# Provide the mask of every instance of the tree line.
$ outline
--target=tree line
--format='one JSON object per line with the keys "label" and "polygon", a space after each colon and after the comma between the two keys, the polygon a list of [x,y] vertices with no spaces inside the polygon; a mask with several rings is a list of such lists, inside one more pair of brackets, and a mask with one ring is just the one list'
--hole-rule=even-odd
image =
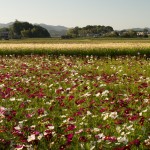
{"label": "tree line", "polygon": [[6,37],[8,36],[10,38],[18,39],[23,37],[24,38],[44,38],[51,37],[50,33],[44,28],[38,25],[34,25],[30,23],[26,22],[15,21],[9,28],[4,28],[0,29],[1,35],[2,36]]}
{"label": "tree line", "polygon": [[132,30],[126,30],[116,31],[112,28],[114,27],[109,26],[93,25],[95,26],[88,25],[88,26],[80,28],[81,27],[78,27],[72,28],[68,30],[67,35],[61,37],[66,39],[70,38],[85,37],[116,37],[129,38],[144,37],[148,37],[148,31],[149,30],[145,29],[141,32],[139,32]]}
{"label": "tree line", "polygon": [[79,37],[94,36],[100,36],[104,34],[109,33],[113,31],[114,31],[112,27],[110,26],[106,26],[94,25],[96,26],[87,25],[87,26],[82,28],[78,27],[72,28],[68,30],[67,35],[70,36],[75,37]]}
{"label": "tree line", "polygon": [[[76,27],[68,29],[67,34],[62,36],[61,38],[64,39],[76,38],[81,37],[95,37],[93,38],[102,37],[118,37],[129,38],[144,37],[148,37],[148,31],[149,30],[145,29],[141,32],[139,32],[132,30],[128,30],[116,31],[110,26],[93,25],[88,25],[84,27]],[[34,25],[28,22],[21,22],[16,20],[9,28],[4,28],[0,29],[0,38],[8,39],[10,38],[14,39],[25,38],[46,38],[51,37],[50,33],[44,28],[38,25]]]}

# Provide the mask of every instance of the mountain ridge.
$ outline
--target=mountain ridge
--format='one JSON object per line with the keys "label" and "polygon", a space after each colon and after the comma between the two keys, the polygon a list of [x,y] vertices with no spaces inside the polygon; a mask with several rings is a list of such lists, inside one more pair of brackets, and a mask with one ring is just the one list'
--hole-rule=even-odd
{"label": "mountain ridge", "polygon": [[[66,34],[68,29],[70,28],[64,26],[58,25],[57,26],[53,25],[49,25],[42,23],[38,24],[36,23],[33,25],[38,25],[48,30],[48,31],[51,35],[53,37],[59,37]],[[0,23],[0,28],[7,28],[13,24],[15,22],[11,22],[7,23]]]}
{"label": "mountain ridge", "polygon": [[133,30],[139,32],[145,30],[143,29],[147,29],[150,33],[150,28],[149,27],[146,27],[142,28],[135,28],[123,29],[124,30]]}

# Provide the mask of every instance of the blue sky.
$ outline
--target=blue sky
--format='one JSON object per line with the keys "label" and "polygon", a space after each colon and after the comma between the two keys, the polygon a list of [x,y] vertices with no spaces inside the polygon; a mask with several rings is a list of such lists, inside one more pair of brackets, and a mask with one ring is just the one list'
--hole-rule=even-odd
{"label": "blue sky", "polygon": [[63,25],[69,27],[73,27],[78,26],[80,27],[88,25],[109,25],[116,29],[122,29],[136,27],[150,27],[150,16],[149,18],[150,10],[150,0],[0,0],[0,23],[6,23],[17,20],[22,21],[27,21],[33,23],[43,23],[51,25]]}

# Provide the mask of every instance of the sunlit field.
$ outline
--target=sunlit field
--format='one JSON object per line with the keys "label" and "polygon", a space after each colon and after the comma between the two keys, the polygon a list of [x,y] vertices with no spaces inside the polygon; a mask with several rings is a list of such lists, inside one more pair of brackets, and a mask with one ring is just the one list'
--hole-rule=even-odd
{"label": "sunlit field", "polygon": [[106,49],[117,48],[121,49],[128,48],[134,48],[138,49],[143,48],[150,48],[150,43],[113,43],[110,42],[106,43],[102,43],[98,44],[90,43],[92,44],[88,43],[55,43],[57,44],[53,43],[54,44],[46,43],[48,44],[42,43],[28,43],[14,44],[16,43],[12,44],[13,43],[8,44],[4,43],[0,44],[0,49],[21,49],[19,48],[26,49],[54,49],[52,50],[59,49],[95,49],[108,48]]}
{"label": "sunlit field", "polygon": [[18,43],[10,41],[1,41],[0,46],[0,137],[0,150],[62,150],[149,150],[150,144],[150,58],[150,45],[149,41],[133,41],[115,42],[111,40],[101,42],[97,40],[93,43],[92,41],[85,43],[76,42],[72,43],[58,42],[48,43],[46,39],[45,42],[31,42]]}
{"label": "sunlit field", "polygon": [[90,55],[102,57],[101,56],[107,57],[108,56],[112,57],[119,56],[127,56],[125,55],[132,56],[145,56],[146,58],[150,57],[150,40],[148,39],[96,39],[76,39],[64,40],[56,38],[57,39],[54,38],[50,39],[24,39],[18,40],[0,41],[0,55],[29,55],[33,54],[42,55],[44,54],[49,55],[58,55],[56,56],[63,55],[69,55],[83,56]]}

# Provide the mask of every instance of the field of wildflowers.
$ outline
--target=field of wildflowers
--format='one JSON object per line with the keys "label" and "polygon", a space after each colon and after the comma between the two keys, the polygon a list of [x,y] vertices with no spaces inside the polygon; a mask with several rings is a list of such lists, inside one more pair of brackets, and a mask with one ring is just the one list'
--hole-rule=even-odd
{"label": "field of wildflowers", "polygon": [[148,150],[150,146],[150,61],[144,58],[123,56],[114,59],[107,57],[99,58],[95,56],[80,57],[72,56],[67,56],[33,55],[25,56],[0,56],[0,149],[3,150],[27,150],[66,150],[108,150]]}

